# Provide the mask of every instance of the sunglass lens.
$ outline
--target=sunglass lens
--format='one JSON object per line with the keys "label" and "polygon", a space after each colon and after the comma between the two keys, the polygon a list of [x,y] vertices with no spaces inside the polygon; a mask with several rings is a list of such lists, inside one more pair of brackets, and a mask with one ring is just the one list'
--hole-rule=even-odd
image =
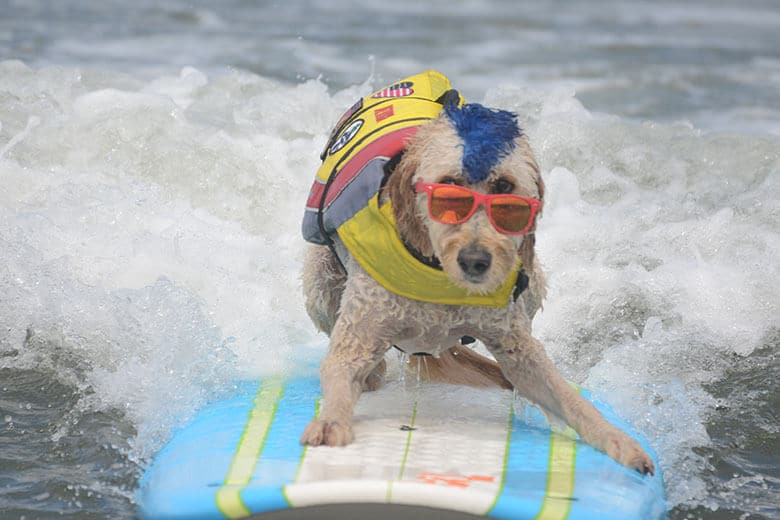
{"label": "sunglass lens", "polygon": [[492,200],[491,209],[492,218],[496,226],[507,232],[516,233],[523,231],[529,223],[531,212],[531,208],[529,204],[521,199],[498,197]]}
{"label": "sunglass lens", "polygon": [[452,224],[460,222],[468,216],[474,205],[474,197],[470,195],[468,191],[462,189],[454,186],[438,187],[433,190],[430,197],[430,207],[431,215],[436,219],[444,223]]}

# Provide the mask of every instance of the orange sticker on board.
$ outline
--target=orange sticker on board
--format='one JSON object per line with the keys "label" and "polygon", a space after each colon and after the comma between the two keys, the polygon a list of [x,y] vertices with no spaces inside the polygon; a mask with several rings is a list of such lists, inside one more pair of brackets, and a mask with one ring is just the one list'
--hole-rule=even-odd
{"label": "orange sticker on board", "polygon": [[468,487],[473,482],[494,482],[495,480],[493,476],[479,475],[439,474],[440,473],[424,472],[417,476],[417,479],[425,483],[432,484],[441,484],[453,487],[464,488]]}

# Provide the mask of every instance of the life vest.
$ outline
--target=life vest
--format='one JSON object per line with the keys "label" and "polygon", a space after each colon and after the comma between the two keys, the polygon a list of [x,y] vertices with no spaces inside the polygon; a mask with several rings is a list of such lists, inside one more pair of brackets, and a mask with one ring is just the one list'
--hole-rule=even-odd
{"label": "life vest", "polygon": [[[518,287],[521,275],[519,263],[502,286],[490,294],[475,294],[453,283],[444,271],[418,260],[405,246],[399,235],[390,201],[379,206],[379,194],[385,175],[385,165],[402,150],[420,126],[436,117],[442,109],[445,94],[451,90],[450,81],[437,71],[426,71],[395,83],[359,100],[340,118],[321,156],[322,162],[310,191],[303,220],[303,236],[307,241],[322,245],[330,245],[339,240],[365,271],[387,290],[407,298],[441,304],[505,307]],[[458,95],[460,105],[464,99]]]}

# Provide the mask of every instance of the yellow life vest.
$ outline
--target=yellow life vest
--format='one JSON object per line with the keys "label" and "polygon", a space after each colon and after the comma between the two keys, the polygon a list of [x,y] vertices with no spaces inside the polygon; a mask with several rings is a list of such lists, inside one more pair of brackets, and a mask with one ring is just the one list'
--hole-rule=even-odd
{"label": "yellow life vest", "polygon": [[[503,307],[507,305],[522,276],[519,263],[502,286],[490,294],[475,294],[453,283],[444,271],[423,263],[410,253],[399,236],[390,201],[379,207],[378,197],[386,174],[385,166],[391,158],[403,150],[409,138],[414,135],[418,127],[436,117],[442,109],[444,95],[452,90],[448,78],[435,71],[427,71],[404,79],[359,100],[339,120],[321,157],[323,161],[310,191],[303,223],[303,235],[307,241],[324,245],[339,240],[365,271],[387,290],[410,299],[441,304]],[[462,97],[458,96],[459,104],[463,103]]]}

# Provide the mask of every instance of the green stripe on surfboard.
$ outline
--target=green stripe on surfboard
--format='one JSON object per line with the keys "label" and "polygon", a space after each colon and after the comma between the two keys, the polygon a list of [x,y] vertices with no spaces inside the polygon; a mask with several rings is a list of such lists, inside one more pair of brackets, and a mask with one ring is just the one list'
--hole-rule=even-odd
{"label": "green stripe on surfboard", "polygon": [[254,399],[254,406],[250,413],[223,484],[217,492],[215,497],[218,509],[228,518],[242,518],[251,514],[240,497],[240,492],[250,481],[265,443],[265,439],[276,414],[278,402],[284,392],[284,382],[278,378],[271,378],[262,382],[257,394]]}

